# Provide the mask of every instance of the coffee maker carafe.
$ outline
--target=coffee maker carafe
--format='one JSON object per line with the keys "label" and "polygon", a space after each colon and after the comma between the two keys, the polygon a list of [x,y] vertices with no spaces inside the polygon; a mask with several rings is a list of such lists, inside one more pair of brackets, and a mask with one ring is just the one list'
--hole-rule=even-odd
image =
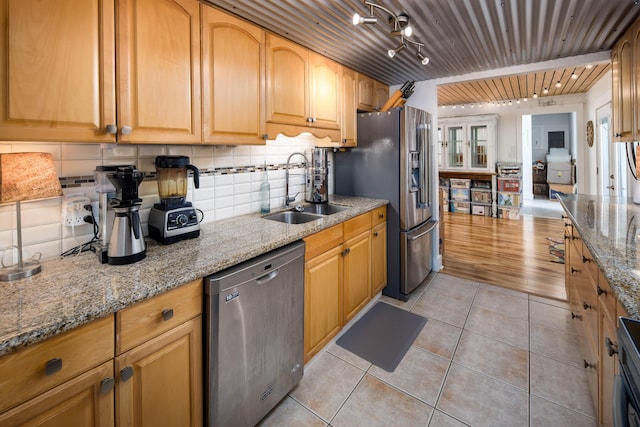
{"label": "coffee maker carafe", "polygon": [[138,188],[144,177],[144,173],[139,171],[132,167],[119,167],[116,172],[108,173],[107,177],[116,189],[116,196],[112,203],[114,214],[114,220],[107,255],[107,262],[112,265],[120,265],[134,263],[146,257],[146,247],[140,221],[139,211],[142,200],[138,195]]}
{"label": "coffee maker carafe", "polygon": [[195,188],[199,188],[199,171],[197,167],[190,164],[189,158],[185,156],[157,156],[155,162],[160,202],[154,205],[150,212],[149,223],[149,236],[163,244],[174,243],[186,239],[198,237],[200,233],[199,220],[195,209],[190,202],[186,201],[188,186],[188,170],[193,172]]}

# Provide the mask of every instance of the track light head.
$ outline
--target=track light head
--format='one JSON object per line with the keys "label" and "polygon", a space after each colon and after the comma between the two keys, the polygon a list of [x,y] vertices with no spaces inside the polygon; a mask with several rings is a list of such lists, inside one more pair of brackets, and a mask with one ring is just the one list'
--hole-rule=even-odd
{"label": "track light head", "polygon": [[353,16],[352,21],[353,25],[366,24],[376,24],[378,19],[374,16],[362,16],[357,13],[356,12]]}
{"label": "track light head", "polygon": [[419,50],[416,54],[416,57],[420,60],[422,65],[427,65],[429,62],[429,58],[424,56]]}
{"label": "track light head", "polygon": [[395,30],[390,33],[394,37],[399,37],[397,36],[406,37],[411,37],[413,31],[411,26],[407,26],[399,30]]}
{"label": "track light head", "polygon": [[406,45],[403,43],[394,49],[389,49],[387,53],[388,53],[389,57],[392,58],[399,52],[406,48]]}

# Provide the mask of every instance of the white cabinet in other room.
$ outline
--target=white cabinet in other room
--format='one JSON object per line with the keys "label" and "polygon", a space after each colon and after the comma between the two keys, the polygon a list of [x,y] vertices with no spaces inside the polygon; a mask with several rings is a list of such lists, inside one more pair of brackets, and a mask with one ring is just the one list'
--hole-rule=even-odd
{"label": "white cabinet in other room", "polygon": [[440,119],[438,131],[439,143],[439,165],[441,170],[458,171],[493,171],[495,167],[495,161],[497,140],[496,136],[497,130],[497,115],[447,118]]}

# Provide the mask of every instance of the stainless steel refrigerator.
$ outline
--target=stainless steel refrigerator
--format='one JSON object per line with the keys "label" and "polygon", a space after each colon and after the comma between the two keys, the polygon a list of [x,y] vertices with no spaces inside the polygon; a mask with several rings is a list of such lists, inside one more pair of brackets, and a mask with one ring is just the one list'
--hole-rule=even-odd
{"label": "stainless steel refrigerator", "polygon": [[431,270],[432,244],[432,233],[438,223],[432,219],[432,202],[430,168],[431,114],[415,108],[405,106],[382,113],[359,113],[357,119],[357,148],[347,149],[335,153],[335,194],[387,199],[389,203],[387,210],[387,285],[383,290],[383,294],[403,300],[425,279]]}

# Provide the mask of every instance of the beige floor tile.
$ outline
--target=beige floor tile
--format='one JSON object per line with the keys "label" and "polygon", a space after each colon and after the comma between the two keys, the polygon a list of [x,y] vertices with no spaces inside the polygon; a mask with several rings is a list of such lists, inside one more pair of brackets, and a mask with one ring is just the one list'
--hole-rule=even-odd
{"label": "beige floor tile", "polygon": [[504,294],[528,300],[529,296],[526,292],[521,292],[511,289],[487,283],[479,283],[479,289],[487,289],[495,291]]}
{"label": "beige floor tile", "polygon": [[472,305],[480,307],[503,314],[526,321],[528,321],[529,315],[528,311],[529,311],[528,301],[522,298],[513,296],[507,293],[501,292],[496,290],[496,287],[480,287],[476,294]]}
{"label": "beige floor tile", "polygon": [[443,383],[450,361],[420,348],[412,346],[397,367],[394,372],[390,373],[374,365],[371,368],[368,373],[421,400],[429,405],[434,406]]}
{"label": "beige floor tile", "polygon": [[479,307],[472,307],[464,327],[464,329],[502,342],[529,351],[529,326],[528,322],[520,319],[505,315]]}
{"label": "beige floor tile", "polygon": [[589,387],[584,369],[553,360],[546,357],[531,353],[530,356],[530,374],[531,394],[545,399],[593,418],[596,416],[589,392],[588,394]]}
{"label": "beige floor tile", "polygon": [[538,296],[532,295],[530,295],[528,300],[554,306],[561,308],[570,309],[570,307],[567,301],[562,301],[554,299],[546,298]]}
{"label": "beige floor tile", "polygon": [[450,360],[452,358],[462,332],[461,328],[440,321],[436,319],[430,318],[414,342],[414,345],[422,348],[440,356]]}
{"label": "beige floor tile", "polygon": [[530,402],[530,427],[568,426],[569,427],[577,426],[584,427],[598,427],[598,423],[595,419],[584,415],[548,401],[532,395]]}
{"label": "beige floor tile", "polygon": [[464,427],[468,425],[452,417],[437,410],[434,410],[432,417],[428,426],[431,427]]}
{"label": "beige floor tile", "polygon": [[363,379],[332,421],[330,426],[337,427],[372,427],[401,426],[406,427],[417,426],[426,426],[433,411],[432,407],[402,392],[367,374]]}
{"label": "beige floor tile", "polygon": [[470,286],[479,287],[479,282],[468,279],[462,278],[444,273],[438,273],[438,274],[434,279],[434,281],[444,281],[453,282],[461,284],[465,284]]}
{"label": "beige floor tile", "polygon": [[287,395],[258,425],[260,427],[326,427],[327,424],[300,404]]}
{"label": "beige floor tile", "polygon": [[579,367],[583,365],[583,359],[580,353],[580,348],[579,335],[572,333],[568,333],[561,330],[550,328],[544,325],[536,323],[530,323],[530,346],[531,352],[551,358],[562,362],[571,364]]}
{"label": "beige floor tile", "polygon": [[363,371],[331,354],[326,352],[317,357],[305,372],[304,377],[298,385],[289,395],[327,422],[331,420],[364,375]]}
{"label": "beige floor tile", "polygon": [[448,373],[442,393],[438,401],[436,408],[470,425],[479,427],[483,426],[492,427],[506,426],[511,427],[528,426],[528,404],[529,396],[527,392],[460,365],[453,363]]}
{"label": "beige floor tile", "polygon": [[445,296],[435,291],[432,293],[429,287],[423,294],[412,309],[413,313],[426,317],[428,319],[436,319],[441,321],[461,328],[464,324],[471,306],[471,302],[467,302]]}
{"label": "beige floor tile", "polygon": [[380,301],[381,301],[406,310],[411,310],[425,290],[427,289],[437,274],[432,272],[427,277],[415,290],[410,293],[407,301],[403,301],[383,295],[381,296]]}
{"label": "beige floor tile", "polygon": [[572,321],[570,308],[562,308],[555,306],[534,301],[530,301],[529,305],[530,317],[530,322],[544,325],[551,328],[561,330],[570,333],[575,333],[575,327]]}
{"label": "beige floor tile", "polygon": [[449,279],[440,279],[440,277],[436,277],[424,293],[436,292],[441,295],[460,300],[470,304],[472,301],[477,290],[477,286],[472,283],[474,282],[463,282],[459,279],[456,281]]}
{"label": "beige floor tile", "polygon": [[528,351],[464,330],[460,339],[453,361],[468,368],[475,370],[519,388],[527,392],[529,388],[529,358]]}
{"label": "beige floor tile", "polygon": [[355,366],[364,371],[366,371],[370,368],[372,364],[368,361],[360,357],[338,345],[334,343],[329,346],[326,351]]}

